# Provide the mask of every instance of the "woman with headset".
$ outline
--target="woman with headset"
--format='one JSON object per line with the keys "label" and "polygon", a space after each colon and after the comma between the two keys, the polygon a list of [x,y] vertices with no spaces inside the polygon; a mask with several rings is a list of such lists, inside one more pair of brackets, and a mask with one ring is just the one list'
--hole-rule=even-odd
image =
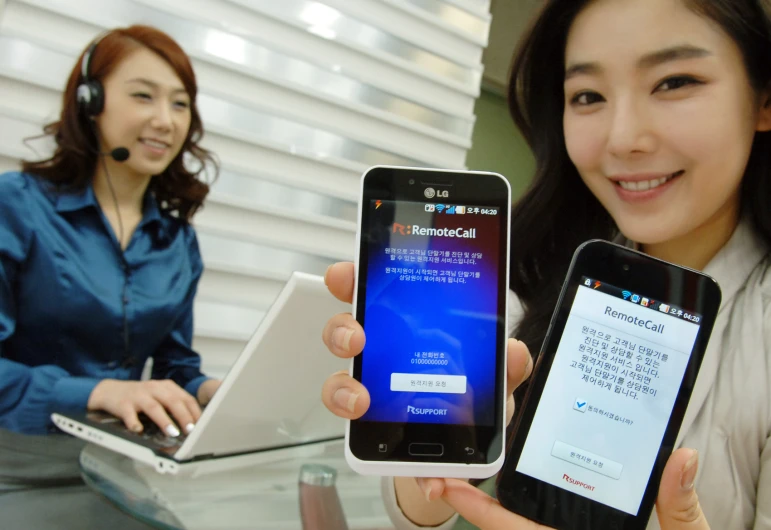
{"label": "woman with headset", "polygon": [[[191,218],[202,205],[210,187],[199,178],[214,164],[212,156],[198,144],[204,132],[196,105],[197,83],[189,58],[169,36],[151,27],[134,26],[109,31],[90,43],[67,80],[59,120],[44,128],[57,144],[52,156],[42,161],[22,163],[22,171],[0,175],[0,337],[0,428],[14,433],[43,434],[55,431],[50,419],[52,411],[105,411],[121,418],[128,428],[138,433],[144,429],[139,414],[144,414],[171,438],[190,431],[221,382],[202,375],[199,355],[192,350],[193,301],[203,266]],[[140,380],[147,359],[153,359],[151,380]]]}
{"label": "woman with headset", "polygon": [[[771,2],[767,0],[545,0],[513,63],[509,92],[510,111],[534,151],[537,167],[533,183],[512,211],[509,328],[520,341],[510,339],[508,351],[508,389],[510,394],[528,378],[544,337],[574,250],[581,242],[595,238],[620,240],[658,258],[707,272],[719,282],[724,296],[686,418],[692,418],[681,430],[682,446],[669,458],[658,493],[657,516],[649,519],[648,530],[771,530]],[[533,530],[546,528],[505,510],[485,493],[460,480],[399,478],[384,481],[386,504],[398,529],[453,528],[458,512],[481,530]],[[325,405],[339,417],[359,418],[370,404],[367,389],[345,373],[331,375],[322,392]],[[323,333],[330,352],[345,358],[359,354],[366,343],[362,327],[349,314],[332,317]],[[330,291],[342,300],[351,301],[354,279],[353,264],[336,264],[325,275]],[[515,402],[510,396],[508,410],[511,418]]]}

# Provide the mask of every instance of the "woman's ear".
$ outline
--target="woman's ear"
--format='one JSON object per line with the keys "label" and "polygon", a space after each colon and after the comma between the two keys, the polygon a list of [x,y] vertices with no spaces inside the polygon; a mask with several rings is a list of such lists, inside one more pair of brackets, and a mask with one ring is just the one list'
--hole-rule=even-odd
{"label": "woman's ear", "polygon": [[757,132],[765,132],[771,130],[771,86],[760,93],[760,101],[761,105],[759,110],[756,128]]}

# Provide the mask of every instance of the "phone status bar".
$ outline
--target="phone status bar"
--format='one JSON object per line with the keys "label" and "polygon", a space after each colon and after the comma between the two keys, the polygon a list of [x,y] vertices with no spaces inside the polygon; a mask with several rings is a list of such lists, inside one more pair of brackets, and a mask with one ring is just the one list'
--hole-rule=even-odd
{"label": "phone status bar", "polygon": [[684,320],[699,324],[701,320],[701,315],[690,313],[672,305],[659,301],[645,297],[627,290],[622,289],[607,283],[584,276],[581,276],[581,284],[584,286],[624,300],[634,304]]}
{"label": "phone status bar", "polygon": [[494,207],[475,207],[460,205],[453,205],[426,203],[424,206],[424,210],[429,213],[432,213],[448,215],[498,215],[498,208]]}
{"label": "phone status bar", "polygon": [[[430,203],[422,203],[424,212],[447,215],[487,215],[494,216],[498,215],[500,208],[496,207],[479,207],[473,206]],[[393,201],[373,200],[375,210],[377,210],[384,204]]]}

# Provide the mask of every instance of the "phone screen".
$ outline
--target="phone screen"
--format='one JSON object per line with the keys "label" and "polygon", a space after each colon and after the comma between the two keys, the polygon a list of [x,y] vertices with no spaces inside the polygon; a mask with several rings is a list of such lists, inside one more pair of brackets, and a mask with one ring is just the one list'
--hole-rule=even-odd
{"label": "phone screen", "polygon": [[499,282],[505,282],[505,256],[501,256],[501,234],[508,216],[499,207],[382,200],[371,200],[367,206],[369,222],[363,233],[367,258],[363,324],[367,339],[362,358],[361,380],[371,395],[371,405],[362,421],[493,426],[496,421],[496,368],[500,325],[504,315],[500,314],[500,297],[506,295]]}
{"label": "phone screen", "polygon": [[633,515],[637,515],[700,328],[702,315],[687,312],[661,301],[586,277],[582,277],[516,469],[521,473]]}

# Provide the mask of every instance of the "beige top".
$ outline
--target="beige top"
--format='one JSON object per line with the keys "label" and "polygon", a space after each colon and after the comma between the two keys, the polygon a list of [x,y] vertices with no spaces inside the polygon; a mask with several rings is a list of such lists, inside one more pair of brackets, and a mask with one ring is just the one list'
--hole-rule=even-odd
{"label": "beige top", "polygon": [[[717,280],[722,289],[722,303],[676,445],[697,449],[700,454],[700,465],[695,484],[704,513],[713,530],[771,530],[771,252],[747,222],[741,222],[729,241],[703,271]],[[416,530],[423,528],[410,523],[403,515],[396,504],[392,479],[383,479],[384,500],[397,530]],[[509,301],[509,329],[514,329],[523,312],[518,299],[512,295]],[[646,530],[660,530],[655,511],[650,520]],[[443,525],[434,529],[450,530],[457,520],[457,516]]]}

